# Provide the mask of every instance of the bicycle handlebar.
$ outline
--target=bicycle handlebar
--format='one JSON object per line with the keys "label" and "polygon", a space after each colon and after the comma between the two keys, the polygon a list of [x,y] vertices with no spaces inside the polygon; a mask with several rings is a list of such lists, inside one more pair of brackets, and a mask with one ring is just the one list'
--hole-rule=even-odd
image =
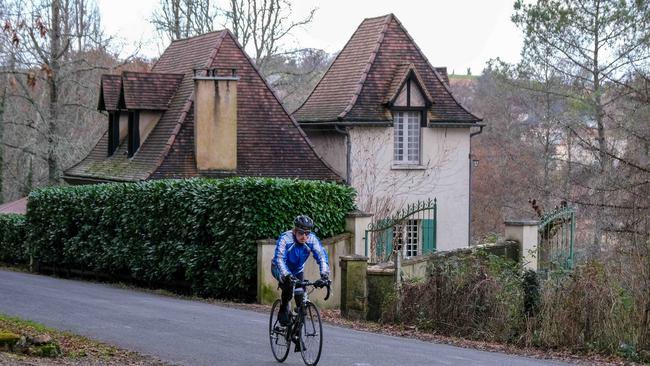
{"label": "bicycle handlebar", "polygon": [[294,281],[294,286],[304,287],[308,286],[312,286],[318,288],[326,287],[327,289],[327,293],[324,299],[326,302],[330,296],[331,290],[331,280],[328,280],[324,281],[320,279],[319,280],[313,281],[307,281],[309,280],[302,281],[296,280],[298,281]]}

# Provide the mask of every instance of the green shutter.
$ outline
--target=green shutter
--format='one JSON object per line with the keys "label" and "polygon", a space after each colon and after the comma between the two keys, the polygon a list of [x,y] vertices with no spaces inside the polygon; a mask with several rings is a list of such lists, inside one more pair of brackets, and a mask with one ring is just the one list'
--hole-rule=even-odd
{"label": "green shutter", "polygon": [[436,227],[435,220],[431,219],[422,219],[422,236],[423,240],[422,247],[422,254],[428,254],[434,252],[436,249]]}
{"label": "green shutter", "polygon": [[385,257],[392,252],[393,234],[393,228],[391,227],[381,231],[376,232],[375,235],[379,235],[377,243],[377,256],[381,257]]}

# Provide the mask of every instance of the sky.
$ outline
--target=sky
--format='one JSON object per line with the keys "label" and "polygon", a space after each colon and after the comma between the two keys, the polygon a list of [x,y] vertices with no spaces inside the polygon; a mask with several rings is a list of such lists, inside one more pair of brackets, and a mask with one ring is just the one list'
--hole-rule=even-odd
{"label": "sky", "polygon": [[[313,8],[317,8],[313,22],[293,32],[284,46],[288,48],[319,48],[331,53],[339,51],[346,43],[363,19],[393,13],[399,20],[434,66],[447,66],[449,73],[466,74],[469,67],[473,74],[479,74],[489,59],[499,57],[504,61],[517,62],[523,41],[521,32],[510,22],[514,0],[292,0],[295,19],[303,17]],[[133,52],[136,44],[141,43],[140,53],[151,59],[160,55],[166,45],[162,44],[148,21],[160,0],[97,0],[106,34],[115,36],[123,57]]]}

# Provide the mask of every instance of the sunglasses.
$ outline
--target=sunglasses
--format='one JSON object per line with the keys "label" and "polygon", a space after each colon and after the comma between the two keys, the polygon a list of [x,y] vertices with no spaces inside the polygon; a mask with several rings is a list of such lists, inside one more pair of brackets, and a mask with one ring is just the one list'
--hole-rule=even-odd
{"label": "sunglasses", "polygon": [[307,236],[312,232],[309,230],[296,229],[296,233],[300,235],[307,235]]}

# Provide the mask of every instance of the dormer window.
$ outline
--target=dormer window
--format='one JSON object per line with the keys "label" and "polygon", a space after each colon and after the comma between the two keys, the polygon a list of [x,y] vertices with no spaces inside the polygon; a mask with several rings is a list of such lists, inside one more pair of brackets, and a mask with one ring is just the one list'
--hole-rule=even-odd
{"label": "dormer window", "polygon": [[420,164],[421,146],[421,111],[397,111],[393,113],[394,119],[394,163],[399,164],[411,164],[415,165]]}
{"label": "dormer window", "polygon": [[398,66],[390,86],[386,105],[392,110],[393,117],[394,149],[393,164],[398,165],[421,165],[421,128],[426,126],[426,110],[432,103],[431,97],[422,86],[422,82],[413,63]]}

